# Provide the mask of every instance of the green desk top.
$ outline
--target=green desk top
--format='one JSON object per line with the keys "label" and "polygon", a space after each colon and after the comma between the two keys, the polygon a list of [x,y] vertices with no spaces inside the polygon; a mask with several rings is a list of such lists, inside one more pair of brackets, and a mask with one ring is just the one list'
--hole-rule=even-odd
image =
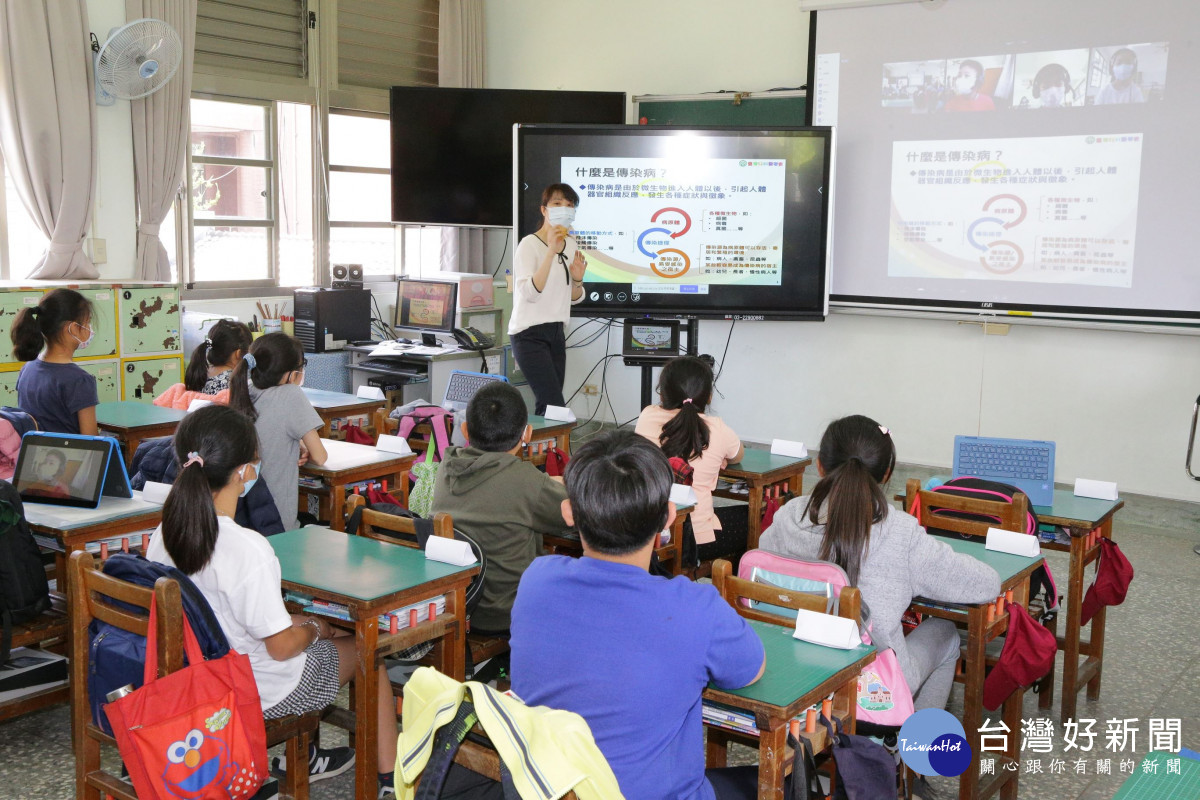
{"label": "green desk top", "polygon": [[762,640],[766,654],[766,669],[762,678],[750,686],[732,690],[718,689],[728,694],[781,707],[789,705],[813,690],[836,673],[856,663],[862,658],[876,652],[873,646],[861,645],[851,650],[844,650],[812,644],[793,638],[791,628],[753,620],[747,620]]}
{"label": "green desk top", "polygon": [[1039,563],[1043,560],[1041,556],[1031,558],[988,550],[983,541],[963,540],[946,537],[938,537],[958,553],[968,555],[987,564],[997,571],[1002,583],[1010,579],[1033,564]]}
{"label": "green desk top", "polygon": [[146,403],[132,401],[100,402],[96,407],[97,424],[123,428],[132,428],[173,423],[177,423],[184,418],[187,412],[170,408],[165,408]]}
{"label": "green desk top", "polygon": [[385,402],[381,400],[373,400],[360,398],[353,394],[308,388],[304,386],[303,391],[314,407],[318,409],[329,408],[336,408],[354,405],[374,405],[382,407]]}
{"label": "green desk top", "polygon": [[[28,502],[23,504],[26,520],[36,529],[70,531],[99,526],[140,515],[161,514],[162,504],[145,502],[140,491],[134,491],[131,498],[102,497],[97,508],[92,509]],[[157,524],[152,522],[147,525]]]}
{"label": "green desk top", "polygon": [[[1031,506],[1041,522],[1048,522],[1051,518],[1080,524],[1082,526],[1095,526],[1118,506],[1122,504],[1122,500],[1113,501],[1079,497],[1075,496],[1071,490],[1054,489],[1052,505],[1048,506],[1037,505]],[[930,479],[943,482],[950,479],[950,476],[938,475]],[[1056,522],[1053,524],[1068,524],[1065,522]]]}
{"label": "green desk top", "polygon": [[[1200,797],[1200,760],[1196,760],[1195,754],[1152,751],[1142,761],[1113,797],[1113,800],[1170,800]],[[1167,760],[1178,760],[1180,769],[1178,773],[1167,774]],[[1153,772],[1146,772],[1142,765],[1149,763],[1157,764]]]}
{"label": "green desk top", "polygon": [[532,428],[534,433],[547,429],[554,428],[560,428],[564,426],[574,426],[578,424],[577,422],[566,422],[558,420],[549,420],[542,416],[530,414],[528,417],[528,423]]}
{"label": "green desk top", "polygon": [[475,568],[478,564],[468,567],[460,567],[426,559],[423,551],[318,527],[308,527],[267,537],[280,562],[282,580],[315,590],[330,592],[346,597],[367,601],[410,589],[424,583]]}
{"label": "green desk top", "polygon": [[745,448],[742,460],[737,463],[732,463],[727,466],[726,470],[750,473],[765,473],[791,466],[800,462],[811,460],[811,456],[806,459],[771,454],[768,450]]}

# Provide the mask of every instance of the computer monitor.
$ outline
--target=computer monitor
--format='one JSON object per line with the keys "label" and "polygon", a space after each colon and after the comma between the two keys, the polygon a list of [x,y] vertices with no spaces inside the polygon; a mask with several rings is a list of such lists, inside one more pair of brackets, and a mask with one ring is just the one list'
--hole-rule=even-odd
{"label": "computer monitor", "polygon": [[398,284],[394,324],[396,328],[409,329],[421,332],[424,344],[435,347],[438,343],[434,334],[438,332],[449,333],[453,331],[457,306],[457,283],[425,280],[399,279]]}

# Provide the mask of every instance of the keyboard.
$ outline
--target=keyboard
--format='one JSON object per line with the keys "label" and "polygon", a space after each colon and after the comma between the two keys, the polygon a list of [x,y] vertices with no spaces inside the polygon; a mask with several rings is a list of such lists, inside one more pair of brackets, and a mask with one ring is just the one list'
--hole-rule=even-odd
{"label": "keyboard", "polygon": [[1020,488],[1034,505],[1051,505],[1053,498],[1055,442],[981,437],[956,436],[953,473],[954,477],[970,476],[991,479],[1010,484]]}
{"label": "keyboard", "polygon": [[449,411],[460,411],[464,410],[477,391],[485,385],[492,382],[499,381],[507,382],[507,378],[499,375],[453,370],[449,377],[442,406]]}

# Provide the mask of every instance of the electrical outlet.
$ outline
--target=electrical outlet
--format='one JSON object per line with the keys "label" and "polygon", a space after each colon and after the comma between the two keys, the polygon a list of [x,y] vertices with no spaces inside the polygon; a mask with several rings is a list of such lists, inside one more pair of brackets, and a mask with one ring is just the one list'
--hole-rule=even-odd
{"label": "electrical outlet", "polygon": [[581,391],[585,395],[599,395],[599,389],[597,385],[593,384],[586,384]]}
{"label": "electrical outlet", "polygon": [[89,238],[91,261],[95,264],[103,264],[107,262],[106,247],[106,240],[99,238]]}

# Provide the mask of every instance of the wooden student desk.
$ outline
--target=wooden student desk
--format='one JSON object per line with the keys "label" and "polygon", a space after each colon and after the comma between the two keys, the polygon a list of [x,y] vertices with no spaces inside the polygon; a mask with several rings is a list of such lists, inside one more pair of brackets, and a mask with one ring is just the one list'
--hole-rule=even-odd
{"label": "wooden student desk", "polygon": [[[1082,643],[1081,608],[1086,589],[1085,568],[1099,557],[1100,549],[1098,541],[1089,548],[1087,535],[1096,529],[1103,538],[1113,539],[1113,517],[1124,505],[1123,500],[1111,501],[1077,497],[1070,491],[1055,489],[1051,506],[1032,506],[1040,522],[1068,528],[1071,538],[1070,545],[1043,541],[1043,549],[1070,553],[1065,631],[1058,638],[1058,648],[1064,652],[1063,680],[1061,695],[1060,719],[1064,721],[1075,718],[1078,692],[1086,685],[1088,700],[1099,699],[1102,674],[1106,607],[1101,607],[1091,619],[1089,640]],[[1081,654],[1086,658],[1080,663]]]}
{"label": "wooden student desk", "polygon": [[773,455],[767,450],[745,448],[741,462],[728,464],[720,473],[721,478],[732,481],[746,481],[748,493],[740,493],[719,489],[712,491],[713,496],[749,501],[749,521],[747,541],[747,550],[757,548],[760,535],[765,492],[768,487],[777,484],[787,484],[781,491],[798,496],[802,495],[803,473],[812,462],[812,456],[801,459],[788,456]]}
{"label": "wooden student desk", "polygon": [[[967,739],[973,753],[970,765],[960,778],[959,800],[989,797],[999,792],[1011,781],[1013,786],[1005,790],[1005,797],[1016,797],[1020,761],[1021,708],[1025,689],[1017,688],[1001,707],[1003,721],[1010,728],[1005,753],[997,759],[996,769],[985,784],[979,773],[982,737],[979,732],[984,717],[983,692],[986,667],[986,645],[1006,632],[1009,618],[1007,613],[996,614],[990,623],[987,618],[988,608],[994,608],[994,600],[977,605],[935,604],[917,597],[911,607],[925,615],[948,619],[967,628],[966,663],[963,675],[959,678],[964,684],[964,704],[963,723]],[[987,550],[983,541],[969,541],[945,538],[945,542],[958,553],[969,555],[991,566],[999,574],[1002,592],[1013,591],[1013,603],[1027,606],[1029,601],[1029,579],[1034,570],[1044,562],[1041,557],[1029,558]],[[1006,761],[1017,764],[1018,770],[1011,771],[1002,767]]]}
{"label": "wooden student desk", "polygon": [[[283,588],[347,606],[350,622],[325,617],[332,624],[353,629],[359,655],[354,694],[356,764],[355,798],[374,798],[377,789],[378,699],[378,667],[386,656],[424,642],[435,641],[440,671],[461,682],[465,677],[465,589],[479,570],[479,566],[460,567],[427,560],[420,550],[311,526],[267,538],[280,562]],[[440,595],[446,596],[446,611],[435,619],[393,634],[379,630],[378,615]]]}
{"label": "wooden student desk", "polygon": [[[1061,695],[1060,719],[1064,721],[1075,718],[1078,692],[1087,685],[1089,700],[1099,699],[1102,675],[1106,608],[1102,607],[1091,619],[1089,641],[1081,641],[1081,605],[1087,588],[1085,568],[1099,557],[1100,548],[1098,542],[1088,547],[1088,535],[1094,530],[1107,539],[1113,539],[1113,517],[1125,505],[1123,500],[1111,501],[1077,497],[1069,490],[1055,489],[1051,506],[1031,506],[1041,524],[1066,527],[1071,537],[1070,545],[1041,541],[1042,549],[1069,553],[1069,571],[1067,585],[1066,625],[1062,635],[1058,637],[1058,647],[1064,654],[1063,681]],[[947,480],[949,476],[935,476],[933,480]],[[1081,664],[1080,655],[1086,657]]]}
{"label": "wooden student desk", "polygon": [[[847,651],[795,640],[789,627],[747,619],[762,641],[766,654],[766,671],[757,682],[740,689],[720,689],[711,685],[703,692],[704,699],[752,713],[759,731],[759,800],[784,800],[784,776],[792,760],[787,742],[788,724],[793,717],[803,716],[807,708],[834,694],[833,713],[842,720],[844,731],[854,732],[857,702],[857,679],[861,670],[875,658],[875,648],[866,644]],[[728,742],[744,738],[724,728],[708,725],[707,730],[706,763],[708,767],[726,767]],[[824,729],[818,724],[818,734]]]}
{"label": "wooden student desk", "polygon": [[[66,564],[72,552],[87,549],[88,545],[106,539],[128,535],[154,528],[161,522],[162,505],[143,501],[141,492],[135,491],[131,499],[103,497],[97,509],[80,509],[36,503],[24,503],[25,517],[39,542],[55,552],[56,574],[59,590],[64,591],[67,584]],[[140,540],[129,545],[140,550]]]}
{"label": "wooden student desk", "polygon": [[545,464],[546,454],[542,445],[548,440],[554,440],[554,445],[565,453],[570,454],[570,435],[579,422],[564,422],[553,420],[549,420],[542,416],[530,414],[528,418],[528,422],[532,429],[531,442],[523,448],[522,457],[536,465]]}
{"label": "wooden student desk", "polygon": [[321,438],[329,438],[331,431],[331,421],[337,418],[363,415],[369,425],[375,412],[385,406],[385,400],[362,399],[352,394],[301,387],[304,393],[324,423],[321,434]]}
{"label": "wooden student desk", "polygon": [[299,487],[300,497],[312,494],[320,497],[323,511],[328,507],[331,527],[338,532],[344,530],[345,487],[362,481],[385,480],[389,482],[388,490],[407,506],[409,485],[408,473],[416,457],[414,454],[402,455],[380,451],[371,446],[326,439],[322,441],[328,453],[328,459],[324,465],[319,466],[309,463],[300,468],[301,475],[323,479],[325,485],[321,488]]}
{"label": "wooden student desk", "polygon": [[173,435],[178,424],[187,412],[135,401],[100,402],[96,407],[97,424],[100,431],[114,435],[124,446],[126,453],[126,467],[130,468],[138,446],[143,440]]}

